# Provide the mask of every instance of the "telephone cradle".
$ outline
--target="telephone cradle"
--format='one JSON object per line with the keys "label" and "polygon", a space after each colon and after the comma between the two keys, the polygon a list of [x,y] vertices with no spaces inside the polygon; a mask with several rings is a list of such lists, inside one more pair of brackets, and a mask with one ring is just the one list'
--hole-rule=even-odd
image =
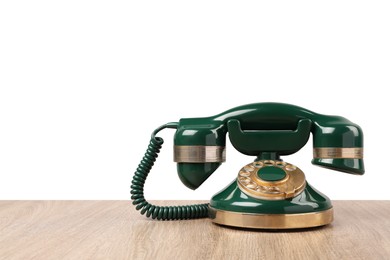
{"label": "telephone cradle", "polygon": [[[280,103],[258,103],[237,107],[212,117],[182,119],[178,122],[168,123],[156,129],[152,134],[148,148],[133,177],[131,188],[131,198],[136,208],[140,213],[157,220],[175,220],[201,218],[209,218],[215,223],[228,226],[264,229],[291,229],[315,227],[330,224],[333,220],[333,208],[329,198],[312,187],[306,180],[303,171],[293,164],[285,162],[280,158],[299,151],[307,142],[311,132],[313,139],[313,157],[312,164],[338,171],[359,175],[364,175],[363,150],[363,134],[360,127],[343,117],[322,115],[297,106]],[[255,156],[255,160],[239,169],[236,179],[224,189],[212,197],[209,203],[178,206],[155,206],[146,201],[144,197],[144,187],[145,181],[155,161],[163,143],[163,139],[155,135],[164,128],[177,129],[174,138],[174,160],[177,164],[178,176],[186,187],[196,190],[225,160],[225,146],[227,133],[234,148],[245,155]]]}

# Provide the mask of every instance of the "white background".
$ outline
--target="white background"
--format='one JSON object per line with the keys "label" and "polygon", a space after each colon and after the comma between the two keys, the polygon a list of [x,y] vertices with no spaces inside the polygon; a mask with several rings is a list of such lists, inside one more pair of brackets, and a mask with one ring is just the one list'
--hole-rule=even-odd
{"label": "white background", "polygon": [[[292,103],[320,113],[341,115],[360,125],[365,133],[365,152],[366,174],[361,177],[324,169],[311,165],[312,153],[311,139],[301,152],[284,159],[301,167],[312,185],[334,199],[390,199],[389,136],[389,95],[384,91],[390,87],[390,7],[388,1],[266,1],[135,1],[79,1],[1,1],[0,6],[0,199],[129,199],[129,187],[132,176],[148,144],[151,132],[159,125],[185,117],[200,117],[213,115],[242,104],[271,101]],[[228,145],[226,162],[196,191],[188,190],[178,179],[172,157],[173,130],[166,130],[160,134],[166,141],[160,156],[147,181],[146,194],[149,199],[207,199],[234,179],[239,169],[254,159],[240,154]]]}

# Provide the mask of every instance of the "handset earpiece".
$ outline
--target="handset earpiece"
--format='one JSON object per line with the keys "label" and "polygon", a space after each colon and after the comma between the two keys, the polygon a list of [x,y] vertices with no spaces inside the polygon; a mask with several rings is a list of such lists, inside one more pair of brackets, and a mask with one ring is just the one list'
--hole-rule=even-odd
{"label": "handset earpiece", "polygon": [[212,124],[202,124],[201,121],[193,119],[181,119],[179,125],[174,137],[174,160],[177,164],[177,169],[180,180],[182,181],[184,185],[191,189],[197,189],[226,159],[225,145],[226,131],[218,124],[213,126]]}
{"label": "handset earpiece", "polygon": [[312,164],[338,171],[354,174],[361,175],[365,173],[363,158],[363,132],[359,126],[342,117],[336,116],[325,116],[317,121],[315,129],[313,133],[313,157]]}

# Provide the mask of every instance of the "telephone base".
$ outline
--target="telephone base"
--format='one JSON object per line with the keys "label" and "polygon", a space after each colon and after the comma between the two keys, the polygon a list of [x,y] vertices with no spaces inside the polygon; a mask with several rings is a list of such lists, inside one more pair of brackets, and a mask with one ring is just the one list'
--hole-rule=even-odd
{"label": "telephone base", "polygon": [[330,199],[323,194],[311,187],[307,182],[303,191],[295,197],[281,200],[268,200],[256,198],[249,196],[238,187],[237,180],[235,180],[226,188],[212,197],[209,207],[209,216],[214,223],[229,226],[248,228],[269,229],[290,229],[307,228],[327,225],[333,221],[333,208]]}
{"label": "telephone base", "polygon": [[333,218],[333,208],[324,211],[296,214],[259,214],[235,212],[229,211],[219,210],[209,207],[209,213],[214,223],[229,226],[246,228],[267,229],[292,229],[316,227],[326,225],[332,222]]}

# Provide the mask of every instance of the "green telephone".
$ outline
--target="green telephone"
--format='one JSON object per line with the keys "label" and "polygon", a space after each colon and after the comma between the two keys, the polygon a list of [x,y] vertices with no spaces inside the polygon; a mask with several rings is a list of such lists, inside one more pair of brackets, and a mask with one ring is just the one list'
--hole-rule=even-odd
{"label": "green telephone", "polygon": [[[305,179],[305,175],[297,166],[283,161],[280,157],[298,152],[307,142],[311,132],[313,136],[313,164],[334,170],[360,175],[364,174],[363,153],[363,133],[359,126],[342,117],[322,115],[297,106],[279,103],[258,103],[237,107],[212,117],[182,119],[177,123],[168,123],[156,129],[152,134],[151,140],[145,155],[139,165],[132,180],[131,191],[133,203],[141,214],[160,220],[188,219],[208,217],[215,223],[228,226],[251,228],[275,229],[305,228],[325,225],[333,222],[333,209],[330,199],[310,186]],[[164,128],[177,128],[174,138],[174,160],[177,164],[178,175],[184,185],[192,189],[198,188],[225,160],[225,141],[227,132],[233,147],[243,154],[256,156],[255,160],[241,168],[236,179],[224,189],[212,197],[210,203],[192,205],[164,207],[150,204],[144,198],[144,184],[163,143],[163,139],[155,135]]]}

